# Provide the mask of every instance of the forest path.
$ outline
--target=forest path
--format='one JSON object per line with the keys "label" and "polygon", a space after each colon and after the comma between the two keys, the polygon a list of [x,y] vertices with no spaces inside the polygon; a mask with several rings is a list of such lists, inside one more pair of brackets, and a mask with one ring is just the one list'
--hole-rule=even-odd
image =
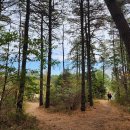
{"label": "forest path", "polygon": [[84,112],[82,112],[79,110],[70,113],[52,112],[41,107],[38,107],[38,103],[31,103],[29,102],[25,105],[27,105],[26,112],[30,114],[31,115],[36,116],[36,117],[39,121],[39,126],[40,130],[130,130],[130,114],[120,111],[119,108],[116,107],[112,105],[111,104],[109,101],[105,100],[98,100],[96,104],[95,102],[95,108],[86,108],[88,109]]}

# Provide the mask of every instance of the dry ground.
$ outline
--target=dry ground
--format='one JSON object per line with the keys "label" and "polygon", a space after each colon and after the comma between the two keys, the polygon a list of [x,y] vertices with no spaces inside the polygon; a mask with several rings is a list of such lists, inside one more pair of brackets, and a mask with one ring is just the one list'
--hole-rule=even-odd
{"label": "dry ground", "polygon": [[130,114],[123,112],[106,100],[99,100],[97,104],[96,102],[95,108],[88,109],[84,112],[82,112],[79,110],[73,112],[69,114],[67,113],[55,112],[51,112],[42,108],[38,107],[38,103],[27,103],[27,105],[26,112],[36,117],[39,121],[39,126],[40,130],[130,130]]}

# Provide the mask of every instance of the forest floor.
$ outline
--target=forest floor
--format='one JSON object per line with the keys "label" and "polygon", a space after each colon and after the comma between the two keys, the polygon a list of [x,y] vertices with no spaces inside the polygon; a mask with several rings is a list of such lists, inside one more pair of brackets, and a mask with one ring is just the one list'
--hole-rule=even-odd
{"label": "forest floor", "polygon": [[119,107],[112,104],[111,103],[110,101],[104,100],[98,100],[95,104],[94,108],[87,108],[85,112],[80,112],[82,111],[78,110],[71,112],[66,113],[60,112],[53,112],[49,110],[45,110],[44,108],[40,107],[38,107],[38,103],[31,103],[29,102],[25,105],[27,105],[26,109],[26,113],[27,113],[36,117],[39,121],[39,126],[40,130],[130,130],[130,114],[127,113],[122,111]]}

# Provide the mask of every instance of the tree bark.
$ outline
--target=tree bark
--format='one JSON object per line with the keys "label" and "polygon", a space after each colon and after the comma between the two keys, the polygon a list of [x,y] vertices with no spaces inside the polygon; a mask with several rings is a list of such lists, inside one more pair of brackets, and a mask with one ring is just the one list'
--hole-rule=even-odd
{"label": "tree bark", "polygon": [[127,73],[125,67],[126,69],[126,62],[125,53],[125,49],[122,42],[121,37],[120,39],[120,51],[121,59],[122,69],[123,79],[123,83],[126,95],[127,98],[128,96],[128,92],[127,79],[125,74]]}
{"label": "tree bark", "polygon": [[114,21],[118,30],[119,30],[120,35],[122,38],[124,42],[129,58],[130,61],[130,29],[128,24],[121,10],[121,9],[118,4],[116,0],[104,0],[107,6]]}
{"label": "tree bark", "polygon": [[91,40],[90,35],[90,2],[91,1],[87,0],[88,4],[88,10],[87,14],[88,18],[88,30],[87,45],[87,65],[88,75],[88,79],[89,93],[89,98],[90,106],[93,106],[93,102],[92,89],[92,84],[91,69],[91,53],[90,55],[91,47],[91,42],[90,38]]}
{"label": "tree bark", "polygon": [[63,25],[63,34],[62,41],[62,45],[63,57],[63,75],[64,73],[65,68],[64,61],[64,23]]}
{"label": "tree bark", "polygon": [[82,89],[81,87],[81,111],[85,111],[86,107],[85,103],[86,104],[85,88],[85,62],[84,47],[84,17],[83,4],[83,0],[81,0],[80,3],[80,16],[81,30],[81,36],[82,50],[82,79],[81,83],[82,81],[81,85]]}
{"label": "tree bark", "polygon": [[22,40],[21,42],[22,38],[22,32],[21,28],[22,24],[22,14],[20,8],[21,10],[20,5],[20,0],[19,1],[19,15],[20,19],[19,24],[19,45],[18,58],[18,79],[20,79],[20,67],[21,53],[21,46]]}
{"label": "tree bark", "polygon": [[42,106],[43,104],[43,66],[44,64],[43,59],[44,61],[43,56],[43,45],[44,47],[43,42],[43,14],[41,14],[41,60],[40,73],[40,95],[39,102],[39,106]]}
{"label": "tree bark", "polygon": [[76,47],[76,73],[77,81],[77,85],[78,87],[79,74],[79,55],[78,50],[79,52],[78,48],[78,44]]}
{"label": "tree bark", "polygon": [[[21,30],[22,22],[22,15],[21,10],[20,6],[21,8],[20,0],[19,1],[19,17],[20,17],[19,21],[20,19],[19,24],[19,39],[18,52],[18,74],[17,72],[18,78],[18,86],[19,86],[20,86],[19,81],[20,83],[20,75],[21,61],[21,51],[22,37],[22,28]],[[18,91],[18,89],[19,88],[17,87],[15,91],[15,105],[17,103]]]}
{"label": "tree bark", "polygon": [[3,0],[0,0],[0,15],[1,15],[3,3]]}
{"label": "tree bark", "polygon": [[105,65],[104,56],[102,60],[103,64],[102,68],[103,70],[103,87],[104,89],[105,81]]}
{"label": "tree bark", "polygon": [[30,10],[30,0],[27,0],[26,13],[25,27],[24,34],[24,41],[23,48],[22,63],[22,67],[21,71],[20,84],[18,97],[17,104],[17,110],[18,112],[22,112],[23,104],[23,99],[25,86],[26,72],[26,64],[27,56],[28,42],[28,36],[29,24]]}
{"label": "tree bark", "polygon": [[[117,83],[119,82],[119,77],[118,68],[116,63],[116,59],[115,46],[115,40],[114,35],[114,31],[113,29],[113,32],[112,36],[113,34],[113,39],[112,43],[113,47],[113,59],[114,71],[114,75],[116,79]],[[120,97],[120,86],[118,84],[117,88],[117,95],[119,99]]]}
{"label": "tree bark", "polygon": [[49,49],[48,56],[48,70],[47,79],[46,94],[46,99],[45,108],[49,108],[50,104],[50,88],[51,74],[51,62],[52,48],[52,7],[51,3],[52,5],[52,0],[49,0],[49,47],[48,51]]}

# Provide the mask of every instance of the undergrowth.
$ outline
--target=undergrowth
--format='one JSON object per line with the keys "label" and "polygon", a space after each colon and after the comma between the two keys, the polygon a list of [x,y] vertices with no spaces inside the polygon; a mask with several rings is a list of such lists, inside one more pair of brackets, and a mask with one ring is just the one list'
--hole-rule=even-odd
{"label": "undergrowth", "polygon": [[122,111],[125,112],[130,113],[130,103],[126,102],[128,103],[123,104],[119,102],[115,101],[111,101],[111,104],[117,107]]}
{"label": "undergrowth", "polygon": [[35,117],[27,115],[28,114],[19,114],[12,112],[7,113],[9,114],[4,114],[4,113],[0,115],[0,130],[39,130],[38,127],[38,122]]}

